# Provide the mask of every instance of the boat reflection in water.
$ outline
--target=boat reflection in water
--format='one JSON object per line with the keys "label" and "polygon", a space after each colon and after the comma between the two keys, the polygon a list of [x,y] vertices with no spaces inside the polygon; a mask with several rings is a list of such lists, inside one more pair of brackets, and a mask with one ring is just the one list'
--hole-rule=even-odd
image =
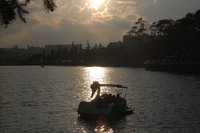
{"label": "boat reflection in water", "polygon": [[112,128],[110,128],[106,125],[100,122],[94,130],[94,132],[101,133],[113,133],[114,132]]}
{"label": "boat reflection in water", "polygon": [[125,127],[127,120],[126,122],[126,117],[124,117],[113,119],[108,119],[105,117],[101,116],[95,119],[96,118],[93,118],[87,119],[82,117],[78,117],[78,121],[77,121],[79,125],[82,125],[82,128],[78,129],[77,128],[77,132],[86,133],[111,133],[118,132],[119,130],[114,128],[117,126],[121,126],[119,127],[124,128],[124,125]]}
{"label": "boat reflection in water", "polygon": [[79,128],[79,132],[86,133],[94,132],[95,133],[114,133],[114,128],[111,126],[115,126],[113,125],[106,120],[95,120],[87,119],[89,120],[83,119],[79,117],[78,119],[78,123],[83,126],[80,130]]}

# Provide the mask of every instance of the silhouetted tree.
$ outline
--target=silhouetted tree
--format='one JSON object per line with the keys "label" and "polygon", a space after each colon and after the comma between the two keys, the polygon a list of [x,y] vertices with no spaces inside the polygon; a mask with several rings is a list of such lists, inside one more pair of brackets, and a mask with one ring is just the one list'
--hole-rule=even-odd
{"label": "silhouetted tree", "polygon": [[98,49],[98,45],[96,44],[95,44],[92,49],[95,51]]}
{"label": "silhouetted tree", "polygon": [[134,26],[131,27],[131,29],[127,34],[127,35],[134,36],[140,36],[144,35],[145,30],[146,31],[145,27],[145,23],[148,21],[144,20],[143,19],[142,17],[140,18],[136,21]]}
{"label": "silhouetted tree", "polygon": [[199,39],[200,33],[200,10],[199,10],[195,13],[189,13],[183,18],[176,21],[174,26],[172,34],[173,40],[177,40],[175,41],[180,44],[185,46],[190,44],[191,45],[200,43],[200,37]]}
{"label": "silhouetted tree", "polygon": [[100,43],[99,42],[98,49],[104,48],[102,47],[104,46]]}
{"label": "silhouetted tree", "polygon": [[[19,18],[23,21],[22,22],[26,23],[26,18],[25,20],[24,15],[30,13],[24,8],[32,1],[30,0],[24,0],[24,2],[20,2],[17,0],[0,0],[0,21],[1,25],[4,25],[5,27],[6,28],[8,24],[11,24],[13,20],[17,20],[15,19]],[[47,12],[54,11],[56,7],[56,5],[54,1],[55,0],[42,0],[43,2],[44,8]]]}
{"label": "silhouetted tree", "polygon": [[142,17],[140,18],[139,18],[137,22],[135,24],[139,26],[138,33],[139,37],[140,36],[144,35],[145,30],[146,31],[145,27],[145,23],[147,23],[147,21],[145,19],[144,21]]}
{"label": "silhouetted tree", "polygon": [[130,31],[126,33],[128,34],[126,35],[132,36],[137,35],[138,31],[138,29],[137,31],[138,27],[134,25],[135,26],[132,26]]}
{"label": "silhouetted tree", "polygon": [[157,22],[153,22],[149,29],[151,30],[151,34],[152,36],[156,36],[158,32],[158,29],[156,27]]}
{"label": "silhouetted tree", "polygon": [[155,24],[155,27],[157,30],[158,35],[164,36],[169,35],[169,34],[172,30],[175,23],[172,19],[162,19],[164,20],[160,20],[156,23],[154,23],[153,28]]}

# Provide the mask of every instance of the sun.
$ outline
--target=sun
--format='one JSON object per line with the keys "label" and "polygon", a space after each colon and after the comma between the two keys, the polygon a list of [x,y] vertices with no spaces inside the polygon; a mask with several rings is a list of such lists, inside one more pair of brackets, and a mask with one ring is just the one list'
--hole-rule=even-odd
{"label": "sun", "polygon": [[104,4],[105,2],[105,0],[90,0],[90,4],[93,9],[98,10],[100,6]]}

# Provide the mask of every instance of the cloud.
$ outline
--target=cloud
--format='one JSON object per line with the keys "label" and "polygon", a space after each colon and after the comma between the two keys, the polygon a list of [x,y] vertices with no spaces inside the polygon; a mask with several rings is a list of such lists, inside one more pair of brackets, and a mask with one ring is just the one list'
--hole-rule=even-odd
{"label": "cloud", "polygon": [[[111,19],[103,23],[97,21],[93,21],[87,24],[82,24],[81,22],[77,22],[66,19],[62,19],[60,22],[59,26],[55,28],[50,25],[44,25],[37,22],[39,21],[34,21],[34,23],[24,25],[20,25],[14,24],[6,30],[4,34],[0,35],[2,36],[0,37],[5,39],[0,39],[0,44],[9,46],[14,45],[21,45],[26,46],[27,42],[31,45],[40,46],[38,45],[55,44],[59,44],[70,43],[73,41],[77,43],[81,43],[86,44],[87,40],[89,40],[92,44],[96,43],[100,43],[100,42],[106,45],[111,41],[117,41],[122,39],[122,36],[129,27],[129,24],[123,19],[120,18],[115,16]],[[17,31],[13,32],[13,27],[14,27],[19,30]],[[51,24],[54,25],[53,21]]]}
{"label": "cloud", "polygon": [[193,12],[200,7],[200,1],[196,0],[190,0],[189,2],[186,0],[119,0],[106,0],[104,4],[97,9],[93,8],[89,0],[56,0],[58,7],[55,12],[47,14],[43,9],[42,1],[31,1],[31,3],[27,8],[30,12],[30,14],[26,15],[27,23],[23,24],[19,19],[11,25],[6,29],[2,29],[0,32],[0,47],[15,45],[26,45],[26,43],[30,43],[32,45],[59,44],[60,43],[70,43],[74,41],[78,43],[86,43],[87,40],[90,40],[95,43],[102,42],[107,45],[111,41],[116,41],[121,40],[124,33],[129,30],[136,20],[141,16],[147,20],[151,21],[156,21],[163,18],[180,18],[184,16],[187,12]]}
{"label": "cloud", "polygon": [[[46,44],[70,43],[73,41],[81,43],[91,40],[91,42],[102,42],[105,44],[109,43],[110,41],[119,40],[121,39],[123,34],[130,24],[129,21],[135,19],[134,14],[134,4],[137,3],[133,0],[108,0],[97,10],[92,8],[90,0],[67,0],[69,1],[62,0],[58,0],[57,5],[58,7],[55,12],[49,14],[43,11],[42,3],[39,1],[32,1],[28,8],[30,13],[27,17],[27,24],[23,24],[18,21],[12,24],[9,28],[4,31],[1,31],[0,38],[1,36],[0,42],[1,46],[20,45],[26,45],[23,43],[29,43],[32,45],[42,45]],[[127,19],[127,16],[131,16],[132,14],[132,18]]]}

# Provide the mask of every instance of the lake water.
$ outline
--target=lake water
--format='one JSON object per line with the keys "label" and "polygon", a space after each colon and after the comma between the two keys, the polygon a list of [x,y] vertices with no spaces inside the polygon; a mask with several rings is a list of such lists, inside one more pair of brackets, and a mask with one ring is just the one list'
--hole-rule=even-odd
{"label": "lake water", "polygon": [[[139,133],[200,133],[200,75],[192,74],[183,74],[147,71],[143,69],[114,67],[72,67],[46,66],[42,68],[39,66],[2,66],[0,69],[0,132],[5,133],[74,133]],[[91,90],[89,87],[92,81],[98,81],[101,83],[113,83],[122,84],[129,87],[127,97],[127,103],[131,106],[135,108],[134,114],[125,117],[115,121],[102,120],[89,121],[80,119],[76,111],[79,103],[82,100],[90,100]],[[108,92],[113,90],[107,90],[104,88],[101,92]]]}

